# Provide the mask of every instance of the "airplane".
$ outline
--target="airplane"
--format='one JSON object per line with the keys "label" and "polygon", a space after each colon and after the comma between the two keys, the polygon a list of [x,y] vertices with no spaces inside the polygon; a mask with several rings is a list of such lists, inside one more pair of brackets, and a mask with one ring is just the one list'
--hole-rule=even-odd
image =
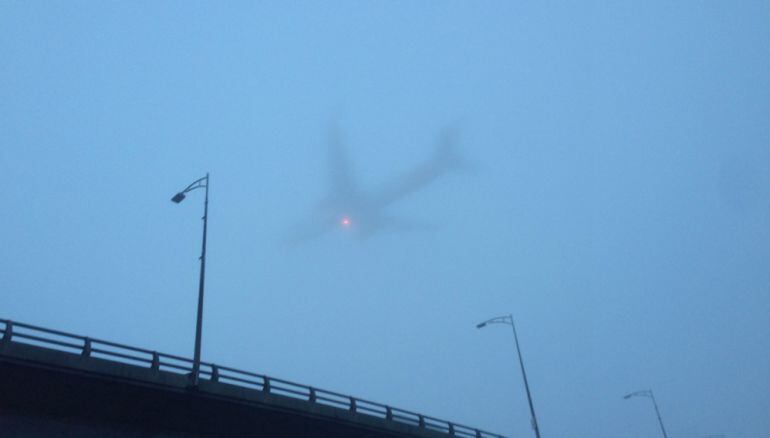
{"label": "airplane", "polygon": [[342,143],[339,129],[335,127],[330,130],[328,153],[330,173],[330,190],[328,195],[319,203],[311,215],[292,229],[288,238],[289,243],[299,244],[336,230],[352,234],[361,239],[366,239],[378,233],[428,229],[430,225],[394,217],[386,211],[388,207],[403,198],[418,191],[432,183],[443,175],[466,168],[466,164],[458,154],[456,148],[458,133],[455,127],[446,128],[441,134],[436,148],[430,158],[408,170],[399,177],[392,180],[372,191],[365,191],[360,188],[351,168],[351,162]]}

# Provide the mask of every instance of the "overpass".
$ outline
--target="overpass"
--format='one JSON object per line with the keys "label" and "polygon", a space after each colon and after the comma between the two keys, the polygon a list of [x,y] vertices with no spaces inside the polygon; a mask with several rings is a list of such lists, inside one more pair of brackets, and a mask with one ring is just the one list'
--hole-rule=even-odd
{"label": "overpass", "polygon": [[0,319],[0,430],[3,436],[156,437],[355,437],[392,438],[396,437],[439,438],[453,437],[504,438],[490,432],[379,403],[260,374],[201,361],[201,379],[197,387],[190,387],[191,359],[12,321]]}

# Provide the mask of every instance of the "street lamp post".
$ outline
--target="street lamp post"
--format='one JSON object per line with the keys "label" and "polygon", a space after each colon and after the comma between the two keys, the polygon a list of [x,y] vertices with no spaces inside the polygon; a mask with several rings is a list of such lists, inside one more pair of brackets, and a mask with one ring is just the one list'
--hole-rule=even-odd
{"label": "street lamp post", "polygon": [[185,199],[187,193],[196,189],[205,188],[205,193],[203,225],[202,249],[200,259],[200,265],[199,288],[197,312],[196,332],[193,367],[191,375],[191,387],[197,387],[199,382],[201,345],[202,319],[204,290],[206,252],[207,230],[208,206],[209,184],[209,175],[207,172],[206,176],[195,181],[189,185],[183,190],[174,195],[171,200],[175,203],[179,203]]}
{"label": "street lamp post", "polygon": [[513,317],[509,314],[504,316],[496,317],[477,324],[476,328],[480,329],[489,324],[493,324],[497,323],[510,325],[512,327],[518,358],[523,379],[531,416],[531,424],[535,434],[536,438],[540,438],[540,432],[529,387],[526,373],[523,361]]}
{"label": "street lamp post", "polygon": [[640,390],[628,394],[623,397],[624,399],[628,399],[632,397],[649,397],[652,401],[662,433],[664,438],[667,438],[667,434],[663,424],[662,420],[655,398],[652,390]]}

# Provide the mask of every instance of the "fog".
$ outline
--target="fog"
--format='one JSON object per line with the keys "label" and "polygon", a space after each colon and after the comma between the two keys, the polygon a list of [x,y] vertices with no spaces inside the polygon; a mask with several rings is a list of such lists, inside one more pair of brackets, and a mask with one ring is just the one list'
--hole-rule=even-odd
{"label": "fog", "polygon": [[[169,198],[208,171],[211,175],[202,359],[325,388],[515,437],[534,436],[511,330],[502,324],[476,329],[477,322],[513,313],[541,433],[545,437],[648,437],[661,435],[650,399],[622,397],[631,391],[653,389],[669,437],[767,437],[770,430],[770,63],[770,5],[766,2],[439,2],[166,2],[0,2],[0,283],[0,317],[190,357],[194,342],[203,192],[193,192],[178,206]],[[353,209],[379,226],[363,235],[341,225],[337,211]],[[357,195],[331,202],[339,176],[350,172]],[[446,166],[436,158],[446,131],[461,166]],[[372,207],[372,199],[390,199],[387,205]],[[342,211],[355,226],[360,216]]]}

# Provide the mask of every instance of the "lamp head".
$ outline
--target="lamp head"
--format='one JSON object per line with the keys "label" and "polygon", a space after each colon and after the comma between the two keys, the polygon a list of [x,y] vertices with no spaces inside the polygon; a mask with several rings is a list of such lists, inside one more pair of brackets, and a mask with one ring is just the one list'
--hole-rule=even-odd
{"label": "lamp head", "polygon": [[476,325],[476,328],[479,329],[484,327],[488,324],[485,322],[481,323],[480,323]]}
{"label": "lamp head", "polygon": [[179,203],[186,198],[185,194],[181,192],[179,192],[171,198],[171,201],[175,203]]}
{"label": "lamp head", "polygon": [[651,390],[639,390],[641,391],[636,391],[628,394],[624,396],[624,399],[628,399],[635,396],[639,396],[652,397],[652,395]]}

